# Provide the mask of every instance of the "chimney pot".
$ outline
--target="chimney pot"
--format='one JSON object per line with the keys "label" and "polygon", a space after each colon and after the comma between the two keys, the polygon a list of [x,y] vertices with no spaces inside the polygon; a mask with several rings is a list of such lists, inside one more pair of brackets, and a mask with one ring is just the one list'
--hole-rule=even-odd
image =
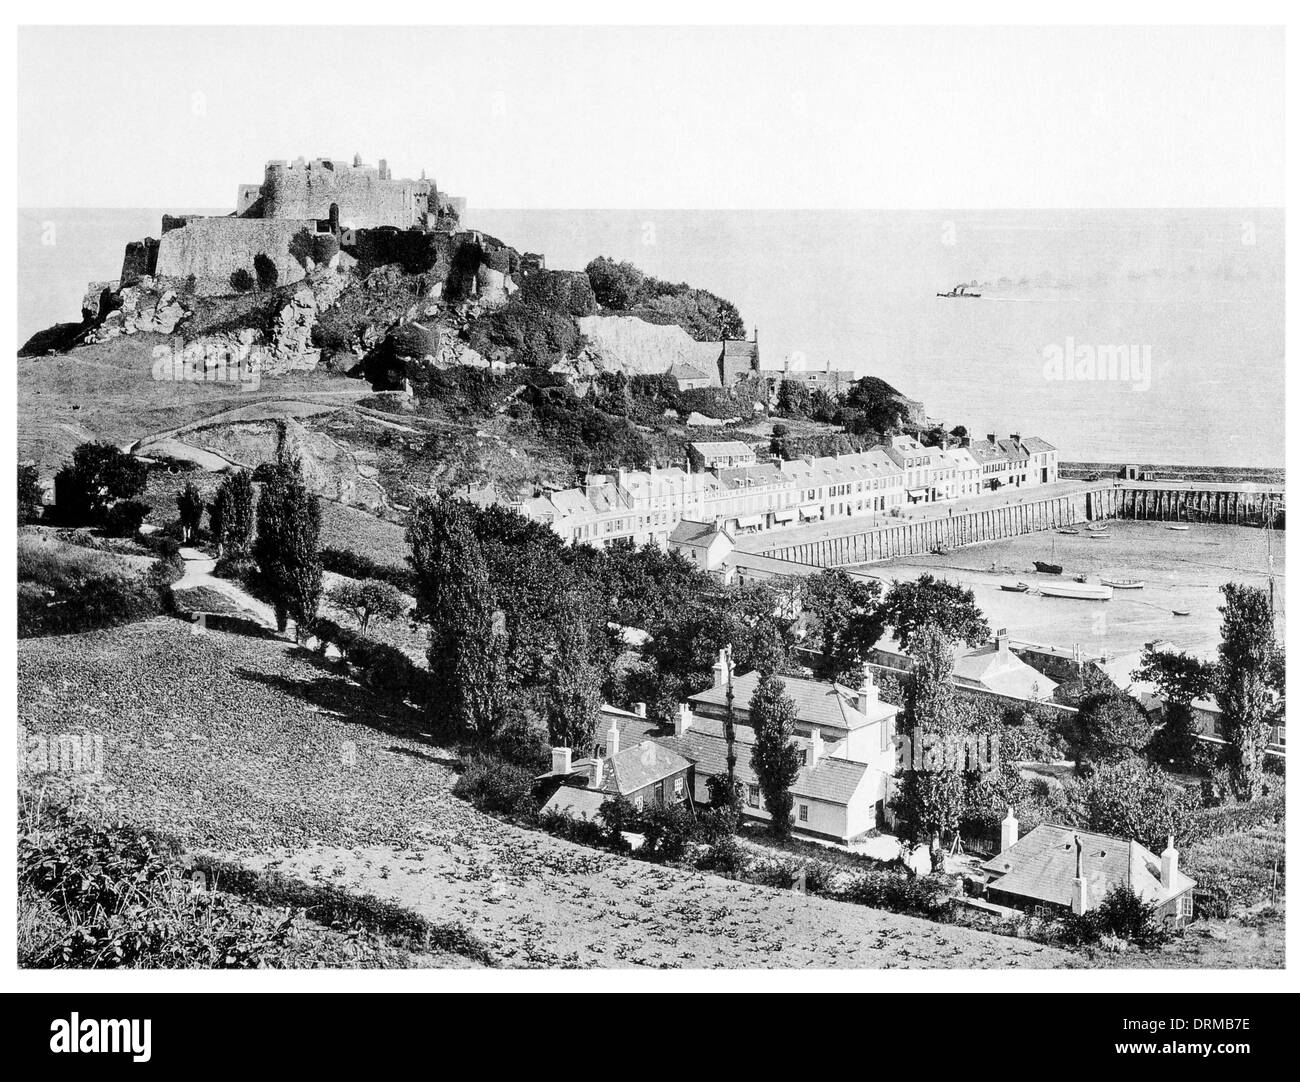
{"label": "chimney pot", "polygon": [[823,744],[820,729],[814,727],[811,732],[806,764],[809,769],[816,767],[823,756]]}
{"label": "chimney pot", "polygon": [[572,750],[567,747],[553,747],[552,752],[552,774],[565,775],[571,773]]}
{"label": "chimney pot", "polygon": [[1174,883],[1178,869],[1179,854],[1174,845],[1174,838],[1171,834],[1167,840],[1167,847],[1161,855],[1161,887],[1167,891],[1173,889]]}
{"label": "chimney pot", "polygon": [[639,718],[647,718],[647,703],[642,701],[634,703],[634,712]]}
{"label": "chimney pot", "polygon": [[1018,834],[1018,821],[1014,814],[1014,810],[1010,805],[1007,809],[1007,815],[1001,825],[1000,851],[1004,852],[1016,845],[1019,839]]}
{"label": "chimney pot", "polygon": [[595,789],[601,789],[603,785],[604,760],[598,757],[594,759],[592,767],[590,788]]}

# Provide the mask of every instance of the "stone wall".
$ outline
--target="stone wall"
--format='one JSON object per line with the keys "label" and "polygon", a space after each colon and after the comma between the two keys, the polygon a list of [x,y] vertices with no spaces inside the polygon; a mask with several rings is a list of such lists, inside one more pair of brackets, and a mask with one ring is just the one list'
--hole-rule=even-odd
{"label": "stone wall", "polygon": [[303,263],[290,252],[290,244],[296,234],[304,230],[315,237],[315,220],[257,219],[223,217],[191,219],[182,227],[169,229],[159,243],[155,273],[160,277],[185,278],[194,275],[196,291],[202,294],[232,294],[231,275],[242,268],[255,277],[254,258],[264,253],[276,266],[280,286],[299,281],[307,274]]}
{"label": "stone wall", "polygon": [[[429,198],[435,189],[432,180],[391,179],[384,170],[327,159],[316,159],[309,162],[268,163],[265,178],[259,193],[262,217],[270,219],[329,219],[331,204],[338,204],[340,224],[346,228],[371,228],[381,226],[404,228],[423,226],[428,218]],[[241,198],[252,206],[248,194],[241,190]]]}

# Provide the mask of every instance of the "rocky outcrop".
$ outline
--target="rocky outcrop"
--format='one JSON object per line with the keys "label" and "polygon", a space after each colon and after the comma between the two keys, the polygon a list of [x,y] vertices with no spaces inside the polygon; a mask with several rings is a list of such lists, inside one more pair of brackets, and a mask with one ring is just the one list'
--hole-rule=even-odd
{"label": "rocky outcrop", "polygon": [[114,293],[110,290],[101,290],[97,299],[92,299],[89,292],[83,302],[83,313],[90,305],[99,321],[86,332],[83,340],[87,343],[103,342],[123,334],[150,333],[171,335],[190,313],[173,289],[161,289],[153,279],[141,278],[137,284],[127,286]]}
{"label": "rocky outcrop", "polygon": [[320,360],[320,350],[312,346],[312,330],[316,323],[317,309],[316,296],[311,288],[304,286],[295,292],[289,303],[277,313],[273,322],[270,337],[263,352],[261,375],[272,377],[296,370],[311,370]]}
{"label": "rocky outcrop", "polygon": [[580,332],[587,338],[587,353],[606,370],[623,372],[629,375],[661,374],[676,366],[688,366],[708,375],[713,384],[720,385],[718,363],[722,350],[721,342],[698,342],[677,324],[653,324],[634,316],[607,316],[594,315],[578,318]]}

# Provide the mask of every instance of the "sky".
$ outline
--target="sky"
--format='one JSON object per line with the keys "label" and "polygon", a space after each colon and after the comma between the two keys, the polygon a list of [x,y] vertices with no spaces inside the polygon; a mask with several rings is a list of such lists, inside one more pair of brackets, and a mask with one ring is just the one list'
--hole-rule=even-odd
{"label": "sky", "polygon": [[507,208],[787,208],[1246,207],[1284,204],[1283,32],[1267,28],[401,28],[39,27],[18,31],[18,204],[31,207],[228,207],[240,182],[260,182],[265,160],[316,156],[386,158],[395,176],[428,174],[476,206]]}

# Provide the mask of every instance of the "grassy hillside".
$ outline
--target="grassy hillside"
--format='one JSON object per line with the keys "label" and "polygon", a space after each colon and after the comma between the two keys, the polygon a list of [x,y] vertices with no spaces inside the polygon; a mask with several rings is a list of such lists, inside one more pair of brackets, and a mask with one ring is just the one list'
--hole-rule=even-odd
{"label": "grassy hillside", "polygon": [[434,923],[460,922],[505,965],[860,966],[1057,966],[1070,964],[1071,955],[1028,943],[638,862],[498,822],[450,795],[453,756],[424,738],[422,718],[351,685],[330,665],[285,644],[212,632],[196,635],[178,621],[162,618],[109,632],[21,642],[18,656],[20,721],[32,734],[96,733],[104,737],[104,777],[77,786],[107,816],[166,830],[189,848],[308,885],[386,898]]}

